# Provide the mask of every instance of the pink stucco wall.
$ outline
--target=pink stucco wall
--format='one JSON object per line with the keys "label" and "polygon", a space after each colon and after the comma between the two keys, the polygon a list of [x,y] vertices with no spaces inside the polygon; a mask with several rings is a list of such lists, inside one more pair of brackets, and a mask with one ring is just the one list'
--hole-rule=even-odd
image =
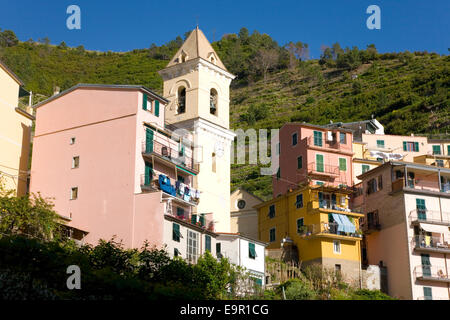
{"label": "pink stucco wall", "polygon": [[[138,90],[87,89],[79,88],[36,109],[36,134],[34,140],[31,174],[31,192],[41,192],[43,196],[54,198],[55,209],[59,214],[72,218],[68,225],[89,232],[84,241],[95,244],[101,239],[110,239],[113,235],[127,247],[140,246],[145,238],[155,244],[161,244],[163,225],[163,206],[159,196],[141,193],[135,186],[139,184],[140,174],[145,171],[139,169],[144,166],[141,152],[140,139],[136,139],[138,119],[152,119],[154,115],[142,109],[142,93]],[[78,198],[70,201],[71,187],[78,187]],[[79,168],[72,169],[72,159],[75,155],[80,157]],[[162,118],[165,105],[161,104],[160,110]],[[76,139],[74,144],[69,144],[72,137]]]}
{"label": "pink stucco wall", "polygon": [[[336,169],[336,175],[332,175],[314,178],[314,181],[320,181],[327,182],[333,185],[346,184],[350,186],[353,184],[352,179],[352,134],[346,131],[346,143],[331,145],[327,142],[325,129],[315,128],[299,124],[286,124],[280,130],[279,135],[279,139],[281,146],[281,155],[279,160],[281,171],[281,180],[274,176],[273,179],[273,197],[284,193],[290,188],[295,188],[300,181],[304,181],[308,174],[308,169],[315,167],[316,159],[316,154],[322,154],[324,158],[325,174],[328,169],[332,167]],[[314,146],[313,136],[315,131],[319,131],[323,132],[323,147]],[[339,158],[345,158],[347,163],[347,171],[339,171]],[[297,169],[297,159],[300,155],[303,159],[303,164],[302,169]],[[292,144],[292,137],[295,132],[298,136],[298,143],[294,147]],[[339,140],[339,130],[333,130],[337,135],[338,142]]]}

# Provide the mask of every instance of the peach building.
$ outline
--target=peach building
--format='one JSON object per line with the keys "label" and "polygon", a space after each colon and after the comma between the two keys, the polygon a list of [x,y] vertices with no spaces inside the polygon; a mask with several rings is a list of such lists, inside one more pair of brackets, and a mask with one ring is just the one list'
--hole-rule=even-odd
{"label": "peach building", "polygon": [[307,180],[313,185],[318,184],[324,184],[337,187],[342,186],[353,186],[352,161],[353,154],[352,147],[352,131],[348,129],[338,128],[331,128],[303,123],[287,123],[279,130],[279,143],[276,150],[276,156],[279,162],[279,168],[277,174],[272,178],[273,184],[273,197],[284,194],[290,189],[294,189],[298,187],[299,182]]}
{"label": "peach building", "polygon": [[28,190],[28,181],[29,175],[28,170],[32,122],[34,118],[31,114],[30,110],[25,110],[19,107],[19,91],[23,83],[5,64],[0,61],[0,182],[6,190],[13,190],[20,196],[25,194]]}
{"label": "peach building", "polygon": [[358,197],[366,216],[360,224],[365,233],[363,259],[366,264],[377,264],[385,270],[384,279],[386,290],[389,295],[403,299],[450,300],[450,278],[449,274],[450,258],[450,169],[422,164],[394,161],[389,161],[378,167],[362,174],[358,178],[362,180],[363,193]]}

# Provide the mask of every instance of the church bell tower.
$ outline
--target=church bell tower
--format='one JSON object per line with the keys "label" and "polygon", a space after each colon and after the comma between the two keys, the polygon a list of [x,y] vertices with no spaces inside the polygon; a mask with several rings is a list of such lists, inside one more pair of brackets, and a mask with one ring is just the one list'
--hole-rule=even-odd
{"label": "church bell tower", "polygon": [[229,73],[217,54],[201,30],[197,27],[190,34],[175,55],[164,69],[159,72],[163,79],[163,96],[171,102],[166,106],[165,121],[169,126],[188,130],[194,134],[194,153],[199,172],[194,178],[194,187],[201,192],[200,200],[196,209],[198,214],[205,213],[207,218],[215,221],[215,232],[230,232],[230,148],[235,135],[229,128],[229,89],[231,81],[235,76]]}

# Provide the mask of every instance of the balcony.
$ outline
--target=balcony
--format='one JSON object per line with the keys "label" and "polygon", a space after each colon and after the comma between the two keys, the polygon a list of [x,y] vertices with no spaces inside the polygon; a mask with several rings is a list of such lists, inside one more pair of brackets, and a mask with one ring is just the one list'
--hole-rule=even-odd
{"label": "balcony", "polygon": [[173,146],[170,146],[170,143],[162,143],[158,141],[154,140],[150,142],[148,141],[142,141],[142,155],[155,155],[168,161],[175,165],[182,166],[190,170],[194,170],[194,164],[192,156],[187,156],[184,151],[179,148],[174,147],[175,143],[178,147],[180,143],[173,142]]}
{"label": "balcony", "polygon": [[437,282],[450,283],[450,279],[446,273],[445,270],[445,266],[418,265],[414,269],[414,277],[419,281],[432,281]]}
{"label": "balcony", "polygon": [[[350,209],[344,205],[340,205],[332,201],[323,199],[324,200],[318,200],[308,202],[307,207],[308,213],[314,214],[320,211],[327,213],[335,213],[348,215],[356,217],[363,217],[364,215],[360,209]],[[318,207],[316,206],[318,202]]]}
{"label": "balcony", "polygon": [[197,205],[200,199],[200,195],[198,191],[190,187],[180,183],[171,184],[170,179],[166,175],[160,174],[159,175],[152,172],[151,176],[143,174],[140,179],[141,189],[148,192],[163,191],[166,195],[170,197],[179,203],[193,206]]}
{"label": "balcony", "polygon": [[327,223],[321,222],[323,223],[308,225],[303,227],[301,234],[302,236],[314,238],[319,237],[327,237],[346,240],[361,240],[363,234],[355,227],[354,232],[347,232],[341,230],[349,230],[343,228],[342,225],[336,222],[331,222]]}
{"label": "balcony", "polygon": [[315,162],[312,162],[308,164],[308,174],[313,175],[328,176],[339,177],[340,173],[339,167],[326,164],[319,164]]}
{"label": "balcony", "polygon": [[437,211],[433,210],[423,209],[415,209],[409,212],[409,220],[411,224],[426,223],[442,225],[446,226],[450,226],[450,212]]}
{"label": "balcony", "polygon": [[[326,148],[330,149],[339,150],[340,149],[340,145],[339,140],[338,142],[335,136],[333,140],[330,140],[324,139],[316,141],[318,143],[315,143],[314,137],[313,135],[307,138],[307,142],[308,146],[313,147]],[[325,137],[326,139],[326,134],[324,134]]]}
{"label": "balcony", "polygon": [[420,179],[407,179],[405,183],[405,178],[400,178],[392,182],[392,193],[405,190],[406,191],[419,191],[430,194],[450,193],[450,183],[442,183],[439,189],[439,181],[432,181]]}
{"label": "balcony", "polygon": [[411,246],[413,250],[417,252],[436,253],[442,253],[446,254],[450,253],[450,244],[448,240],[444,240],[441,236],[427,236],[420,235],[412,237],[411,242]]}
{"label": "balcony", "polygon": [[204,214],[194,214],[184,213],[181,215],[168,211],[166,214],[172,217],[181,222],[184,222],[200,228],[204,229],[208,231],[215,232],[215,225],[213,220],[209,218],[207,218],[207,215],[212,215],[212,213]]}
{"label": "balcony", "polygon": [[368,214],[367,218],[365,217],[361,218],[361,228],[365,234],[369,234],[373,232],[381,230],[381,225],[379,222],[379,218],[378,213],[376,213],[369,216]]}

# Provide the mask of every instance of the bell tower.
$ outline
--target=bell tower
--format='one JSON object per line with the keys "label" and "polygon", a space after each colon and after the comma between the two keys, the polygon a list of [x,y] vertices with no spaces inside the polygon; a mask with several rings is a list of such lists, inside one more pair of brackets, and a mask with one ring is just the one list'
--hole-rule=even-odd
{"label": "bell tower", "polygon": [[163,79],[163,95],[171,102],[166,106],[165,119],[166,124],[174,128],[185,129],[194,134],[194,153],[199,172],[194,178],[194,185],[201,193],[200,201],[196,209],[198,214],[205,213],[207,218],[215,221],[215,230],[219,232],[230,232],[230,148],[235,134],[229,130],[229,87],[232,80],[235,76],[230,74],[201,30],[197,27],[190,34],[181,47],[165,68],[159,72]]}

